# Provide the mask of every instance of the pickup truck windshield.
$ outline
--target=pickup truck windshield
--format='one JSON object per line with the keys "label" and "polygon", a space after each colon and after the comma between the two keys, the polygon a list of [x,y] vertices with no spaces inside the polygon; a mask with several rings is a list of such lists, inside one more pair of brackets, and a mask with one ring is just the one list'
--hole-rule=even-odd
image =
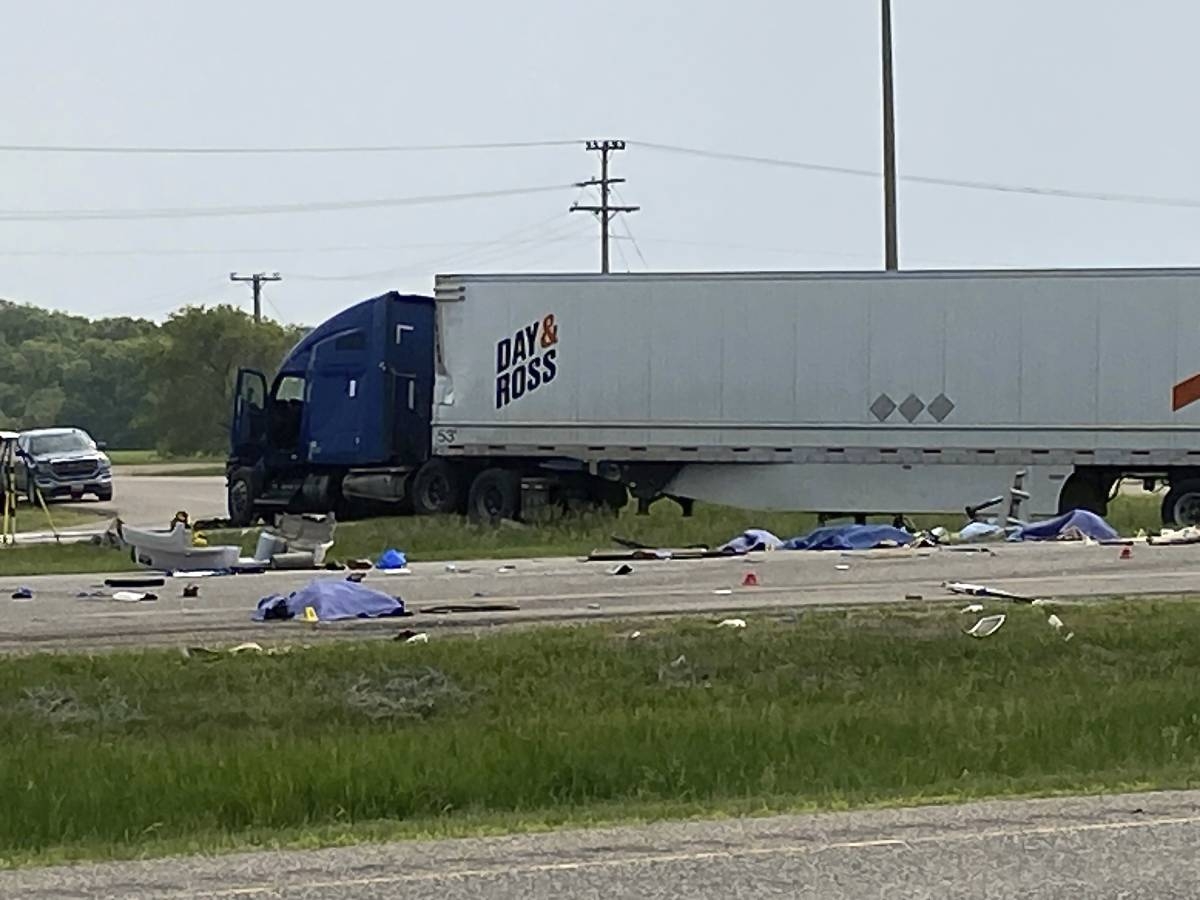
{"label": "pickup truck windshield", "polygon": [[57,434],[36,436],[30,439],[29,448],[29,454],[36,456],[48,454],[91,451],[93,447],[90,441],[83,435],[78,433]]}

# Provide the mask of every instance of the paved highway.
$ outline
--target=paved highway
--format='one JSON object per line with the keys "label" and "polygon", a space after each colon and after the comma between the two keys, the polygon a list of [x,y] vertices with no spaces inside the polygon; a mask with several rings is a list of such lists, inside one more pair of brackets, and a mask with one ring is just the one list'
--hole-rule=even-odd
{"label": "paved highway", "polygon": [[69,898],[296,900],[424,900],[488,897],[492,900],[557,900],[561,898],[689,898],[695,900],[738,898],[1030,898],[1056,900],[1195,898],[1198,894],[1195,847],[1200,838],[1200,792],[1167,792],[1105,797],[978,803],[959,806],[682,823],[497,838],[396,843],[314,851],[269,852],[0,872],[0,897],[45,900]]}
{"label": "paved highway", "polygon": [[[941,550],[877,551],[860,554],[781,552],[714,560],[635,562],[630,576],[610,576],[607,564],[566,559],[460,562],[455,573],[441,563],[414,564],[411,576],[388,576],[372,571],[365,583],[403,598],[418,613],[412,619],[326,623],[314,629],[299,623],[254,624],[249,618],[261,596],[285,593],[316,577],[345,577],[326,572],[281,572],[199,579],[200,597],[186,600],[179,595],[186,578],[168,579],[156,602],[121,603],[107,597],[78,599],[79,592],[104,591],[101,575],[0,578],[0,652],[72,647],[83,648],[250,640],[285,641],[389,635],[401,627],[435,631],[459,627],[695,613],[710,615],[845,605],[889,604],[951,598],[939,585],[946,580],[967,580],[1036,596],[1084,599],[1102,595],[1195,593],[1200,582],[1200,546],[1134,548],[1132,559],[1122,561],[1118,547],[1047,544],[1001,546],[988,555]],[[420,609],[449,603],[501,603],[519,606],[516,611],[425,614]],[[7,599],[18,584],[32,587],[35,599],[23,603]],[[758,575],[759,587],[741,587],[748,570]]]}

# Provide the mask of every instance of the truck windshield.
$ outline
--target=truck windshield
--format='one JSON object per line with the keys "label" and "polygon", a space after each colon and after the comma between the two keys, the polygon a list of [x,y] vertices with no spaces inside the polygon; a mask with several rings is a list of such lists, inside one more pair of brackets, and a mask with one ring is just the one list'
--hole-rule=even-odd
{"label": "truck windshield", "polygon": [[76,432],[36,436],[30,439],[29,452],[34,455],[38,455],[92,450],[93,446],[90,440],[83,434]]}

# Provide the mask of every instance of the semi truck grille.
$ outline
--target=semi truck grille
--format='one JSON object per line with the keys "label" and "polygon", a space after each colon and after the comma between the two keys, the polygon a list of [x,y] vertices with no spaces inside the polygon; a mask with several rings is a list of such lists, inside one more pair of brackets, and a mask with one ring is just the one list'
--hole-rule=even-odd
{"label": "semi truck grille", "polygon": [[78,461],[65,461],[52,463],[51,469],[55,476],[61,478],[84,478],[92,476],[96,470],[96,462],[88,460],[80,460]]}

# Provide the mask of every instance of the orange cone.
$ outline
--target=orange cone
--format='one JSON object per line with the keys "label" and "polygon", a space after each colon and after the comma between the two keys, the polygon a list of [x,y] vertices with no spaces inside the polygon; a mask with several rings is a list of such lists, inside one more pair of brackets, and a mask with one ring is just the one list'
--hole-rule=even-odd
{"label": "orange cone", "polygon": [[747,587],[758,586],[759,582],[755,573],[753,572],[747,572],[743,579],[742,586]]}

